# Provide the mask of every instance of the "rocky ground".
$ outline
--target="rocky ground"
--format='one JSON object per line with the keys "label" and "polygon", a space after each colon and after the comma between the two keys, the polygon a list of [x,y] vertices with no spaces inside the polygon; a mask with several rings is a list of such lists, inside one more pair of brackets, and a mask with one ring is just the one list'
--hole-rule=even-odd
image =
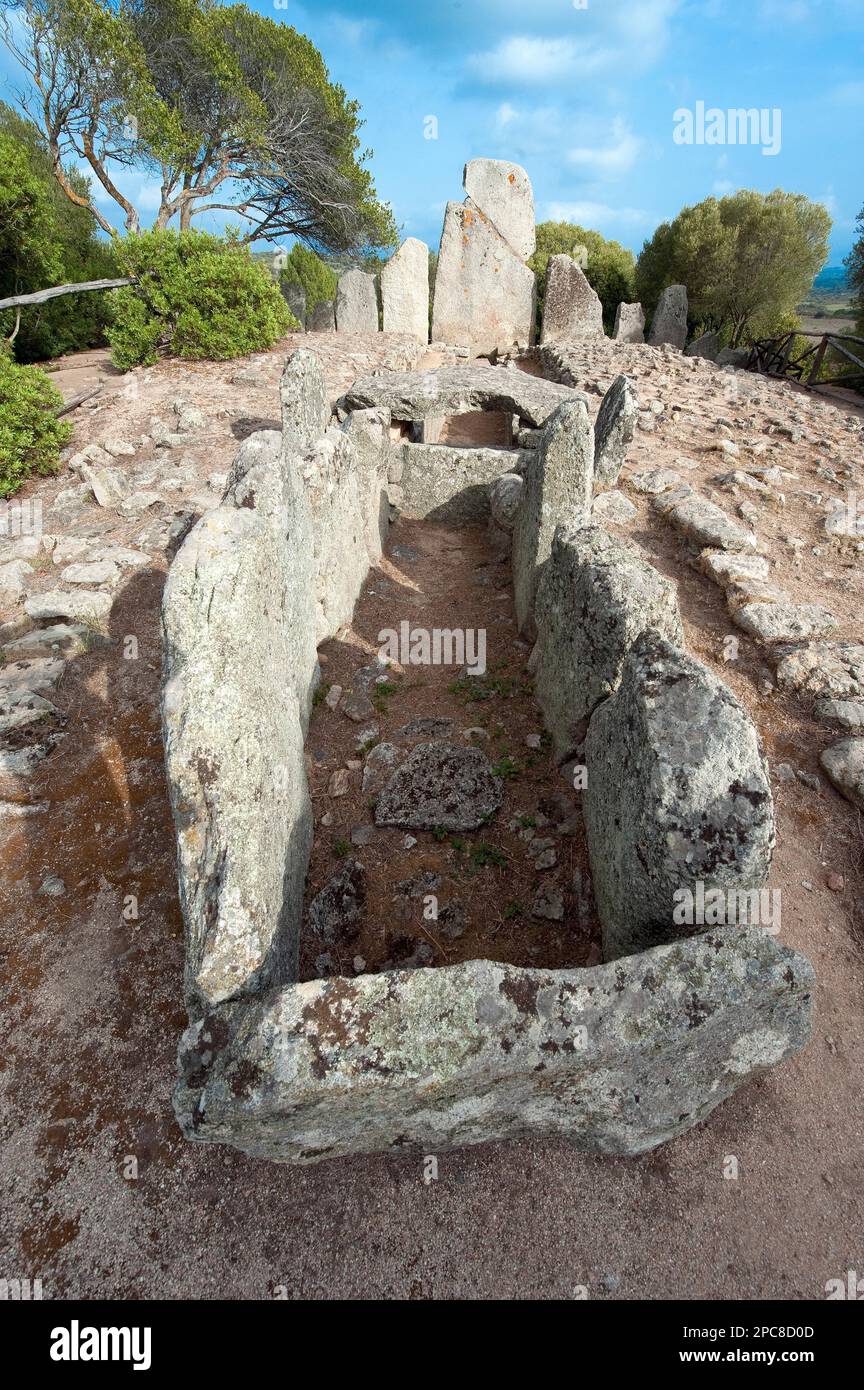
{"label": "rocky ground", "polygon": [[[693,567],[689,536],[662,501],[683,484],[755,534],[784,607],[816,606],[830,613],[830,642],[860,643],[864,559],[854,538],[826,530],[826,515],[860,483],[863,411],[852,399],[826,399],[656,350],[596,341],[562,355],[559,368],[597,400],[619,370],[633,373],[643,410],[609,523],[677,582],[688,650],[722,675],[754,717],[772,762],[779,840],[771,884],[782,889],[783,938],[812,959],[819,982],[815,1036],[804,1054],[731,1099],[695,1130],[641,1160],[589,1158],[552,1142],[493,1145],[439,1157],[439,1179],[425,1184],[419,1160],[391,1155],[284,1169],[181,1140],[170,1106],[177,1038],[185,1020],[181,988],[182,937],[158,722],[159,598],[169,558],[193,516],[216,501],[239,439],[278,420],[278,376],[291,339],[273,353],[221,366],[166,364],[113,381],[74,415],[76,470],[29,484],[22,500],[43,504],[42,542],[5,540],[0,557],[4,708],[0,831],[4,1046],[2,1066],[0,1277],[42,1278],[45,1297],[570,1297],[583,1285],[591,1298],[823,1298],[825,1282],[862,1266],[862,1075],[860,1059],[864,841],[861,813],[829,784],[818,757],[844,730],[814,712],[814,690],[778,687],[776,644],[757,641],[735,622],[722,585]],[[447,951],[489,951],[482,900],[503,920],[501,954],[516,960],[521,936],[503,908],[531,897],[546,870],[536,868],[521,823],[552,784],[547,757],[509,779],[502,845],[514,866],[482,865],[466,877],[454,845],[392,831],[382,863],[397,884],[430,871],[465,905],[467,930],[444,945]],[[476,615],[511,613],[486,536],[400,522],[356,612],[353,630],[368,642],[398,575],[434,619],[460,593]],[[366,823],[355,741],[362,728],[321,701],[310,729],[311,780],[320,825],[309,892],[358,850],[351,831]],[[333,398],[374,365],[412,366],[416,355],[405,341],[312,336]],[[443,681],[434,691],[398,690],[374,713],[383,739],[421,717],[451,718],[462,732],[476,720]],[[537,721],[528,696],[496,703],[490,737],[494,753],[526,763]],[[369,652],[345,640],[323,648],[325,682],[347,688]],[[553,836],[567,895],[580,858]],[[508,637],[501,677],[519,679],[517,645]],[[528,915],[524,960],[546,928]],[[350,776],[344,798],[327,792],[338,766]],[[374,962],[375,942],[359,939],[356,952]]]}

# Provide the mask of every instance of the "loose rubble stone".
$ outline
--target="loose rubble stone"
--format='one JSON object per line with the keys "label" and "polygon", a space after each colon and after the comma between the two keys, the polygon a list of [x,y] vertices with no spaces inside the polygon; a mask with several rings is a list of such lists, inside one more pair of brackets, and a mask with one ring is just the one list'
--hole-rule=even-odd
{"label": "loose rubble stone", "polygon": [[685,356],[700,357],[714,362],[721,348],[721,342],[720,335],[715,332],[706,332],[691,342],[685,349]]}
{"label": "loose rubble stone", "polygon": [[367,757],[363,773],[362,784],[363,793],[368,796],[377,796],[392,776],[393,770],[400,758],[404,756],[404,751],[390,743],[383,742],[378,744],[372,749]]}
{"label": "loose rubble stone", "polygon": [[377,333],[379,324],[375,277],[357,269],[352,269],[341,276],[338,282],[335,305],[336,326],[338,333]]}
{"label": "loose rubble stone", "polygon": [[668,344],[680,350],[684,348],[687,332],[688,301],[686,288],[682,285],[671,285],[662,292],[653,316],[648,341],[653,347]]}
{"label": "loose rubble stone", "polygon": [[377,825],[396,825],[411,829],[473,830],[479,827],[500,805],[502,796],[500,780],[492,775],[490,762],[480,750],[439,743],[420,744],[412,750],[382,791],[376,803],[375,820]]}
{"label": "loose rubble stone", "polygon": [[16,660],[31,656],[39,658],[60,650],[69,659],[89,651],[92,647],[106,643],[108,639],[94,629],[80,624],[70,624],[60,623],[32,631],[4,645],[2,651],[4,660]]}
{"label": "loose rubble stone", "polygon": [[61,571],[60,577],[63,582],[76,584],[95,584],[114,583],[120,578],[120,571],[117,565],[110,561],[95,561],[88,563],[74,563],[67,566]]}
{"label": "loose rubble stone", "polygon": [[489,487],[489,506],[492,519],[503,530],[512,531],[522,496],[524,485],[524,478],[517,473],[507,472],[498,476]]}
{"label": "loose rubble stone", "polygon": [[567,254],[552,255],[548,260],[541,343],[568,341],[582,337],[603,337],[602,303],[579,265]]}
{"label": "loose rubble stone", "polygon": [[783,656],[777,667],[777,684],[782,689],[796,691],[806,696],[839,699],[864,698],[864,645],[838,642],[814,642],[808,646]]}
{"label": "loose rubble stone", "polygon": [[595,477],[598,484],[612,486],[616,484],[630,444],[633,440],[638,409],[638,399],[633,382],[624,375],[619,375],[604,397],[595,424]]}
{"label": "loose rubble stone", "polygon": [[767,767],[753,722],[725,685],[700,664],[652,632],[637,640],[626,660],[618,691],[594,712],[585,743],[587,778],[583,807],[605,958],[612,959],[703,929],[705,923],[675,917],[682,890],[695,894],[715,888],[723,890],[727,923],[739,920],[748,897],[765,886],[775,841],[773,805]]}
{"label": "loose rubble stone", "polygon": [[519,165],[502,160],[475,158],[466,164],[463,177],[463,187],[472,205],[483,213],[494,225],[496,230],[523,261],[532,255],[536,246],[535,211],[532,187],[527,172]]}
{"label": "loose rubble stone", "polygon": [[564,919],[564,899],[562,891],[558,885],[552,882],[544,882],[536,889],[532,902],[531,915],[538,919],[558,922]]}
{"label": "loose rubble stone", "polygon": [[[755,550],[757,545],[756,537],[752,532],[743,528],[714,503],[703,497],[694,494],[674,503],[664,512],[675,527],[700,546],[738,551]],[[655,509],[660,510],[664,500],[662,496],[654,502]]]}
{"label": "loose rubble stone", "polygon": [[594,521],[622,526],[627,525],[635,519],[638,514],[637,509],[620,491],[615,490],[595,496],[591,515]]}
{"label": "loose rubble stone", "polygon": [[654,496],[682,485],[682,480],[679,474],[672,469],[664,468],[657,468],[630,474],[625,480],[627,486],[642,494]]}
{"label": "loose rubble stone", "polygon": [[852,732],[864,729],[864,698],[857,700],[853,699],[845,700],[823,699],[816,702],[813,713],[817,719],[839,723],[843,728]]}
{"label": "loose rubble stone", "polygon": [[821,765],[836,789],[854,805],[864,810],[864,738],[847,738],[824,750],[820,758]]}
{"label": "loose rubble stone", "polygon": [[361,864],[353,859],[347,859],[341,868],[312,900],[308,913],[308,926],[318,941],[329,947],[338,946],[354,939],[359,934],[365,910],[366,896],[365,872]]}
{"label": "loose rubble stone", "polygon": [[534,687],[559,763],[571,755],[583,743],[592,711],[618,687],[626,655],[640,634],[653,629],[674,643],[683,644],[683,632],[675,586],[629,547],[594,524],[580,529],[558,526],[537,595],[536,616],[539,649]]}
{"label": "loose rubble stone", "polygon": [[559,405],[567,401],[588,401],[584,394],[569,387],[516,370],[467,364],[421,371],[384,371],[356,380],[339,402],[340,409],[351,410],[382,406],[390,410],[393,420],[410,422],[432,417],[458,415],[483,410],[515,414],[532,426],[541,426]]}
{"label": "loose rubble stone", "polygon": [[429,327],[429,251],[427,245],[418,239],[411,237],[405,240],[394,255],[388,260],[381,273],[381,285],[384,332],[407,333],[424,344],[428,341]]}
{"label": "loose rubble stone", "polygon": [[513,532],[513,575],[517,622],[520,632],[532,632],[534,601],[542,570],[550,554],[555,527],[561,523],[576,526],[587,523],[591,514],[594,474],[594,434],[585,406],[581,403],[562,405],[546,424],[539,449],[529,457],[522,500]]}
{"label": "loose rubble stone", "polygon": [[746,581],[755,581],[766,580],[770,572],[770,562],[765,556],[730,553],[708,549],[703,551],[700,560],[702,571],[721,587]]}
{"label": "loose rubble stone", "polygon": [[17,560],[0,565],[0,592],[7,598],[15,602],[22,598],[29,591],[34,577],[34,572],[32,566],[24,560]]}
{"label": "loose rubble stone", "polygon": [[535,276],[486,215],[475,208],[452,202],[447,205],[440,247],[433,304],[432,340],[462,346],[475,355],[518,344],[532,344],[534,339],[536,295]]}
{"label": "loose rubble stone", "polygon": [[113,601],[111,595],[98,591],[81,591],[67,592],[60,590],[52,590],[33,595],[25,601],[25,612],[35,621],[46,621],[54,618],[98,622],[104,621],[110,613]]}
{"label": "loose rubble stone", "polygon": [[838,626],[833,615],[821,605],[772,602],[752,602],[738,608],[733,613],[733,619],[738,626],[764,644],[799,641],[804,639],[823,637]]}
{"label": "loose rubble stone", "polygon": [[618,305],[612,337],[616,340],[631,343],[643,343],[645,320],[644,313],[641,303],[629,303],[623,302]]}

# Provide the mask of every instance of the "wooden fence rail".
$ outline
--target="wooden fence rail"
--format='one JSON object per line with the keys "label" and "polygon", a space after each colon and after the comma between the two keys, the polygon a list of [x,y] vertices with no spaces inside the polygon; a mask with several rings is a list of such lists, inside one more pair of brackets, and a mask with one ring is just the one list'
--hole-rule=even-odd
{"label": "wooden fence rail", "polygon": [[[835,385],[848,386],[859,381],[864,385],[864,360],[847,345],[852,344],[864,350],[864,338],[847,334],[819,334],[811,331],[797,330],[773,339],[761,339],[754,342],[747,367],[764,374],[794,379],[811,389]],[[826,355],[830,350],[860,370],[818,380]],[[796,338],[813,338],[818,340],[796,356],[792,356]]]}

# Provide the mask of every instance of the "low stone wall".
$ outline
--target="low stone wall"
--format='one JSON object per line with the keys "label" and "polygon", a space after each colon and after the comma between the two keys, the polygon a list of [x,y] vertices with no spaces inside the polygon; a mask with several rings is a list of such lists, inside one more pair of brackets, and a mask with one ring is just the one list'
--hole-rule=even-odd
{"label": "low stone wall", "polygon": [[[470,396],[477,382],[445,371],[440,389],[427,378],[358,394],[332,418],[314,358],[298,352],[282,378],[283,434],[259,433],[241,445],[222,504],[200,519],[174,559],[163,601],[166,660],[163,719],[187,944],[187,999],[192,1022],[181,1044],[175,1110],[186,1136],[290,1163],[406,1145],[428,1150],[525,1135],[556,1136],[601,1153],[640,1153],[695,1123],[743,1082],[804,1046],[809,1028],[811,967],[759,927],[682,931],[669,924],[669,894],[676,883],[752,889],[764,881],[773,841],[772,801],[754,728],[726,688],[680,651],[680,618],[669,582],[590,522],[595,438],[577,393],[559,399],[494,369],[493,395],[520,393],[520,417],[544,426],[527,453],[390,445],[392,402],[416,420],[443,394]],[[513,527],[515,588],[525,626],[537,623],[538,693],[560,756],[587,723],[586,825],[607,956],[625,957],[590,970],[541,971],[474,961],[463,965],[296,983],[296,954],[312,832],[302,742],[317,676],[316,644],[348,621],[369,567],[380,555],[392,502],[410,497],[419,515],[472,521],[487,509],[490,485],[517,458],[522,471],[494,490],[496,524]]]}

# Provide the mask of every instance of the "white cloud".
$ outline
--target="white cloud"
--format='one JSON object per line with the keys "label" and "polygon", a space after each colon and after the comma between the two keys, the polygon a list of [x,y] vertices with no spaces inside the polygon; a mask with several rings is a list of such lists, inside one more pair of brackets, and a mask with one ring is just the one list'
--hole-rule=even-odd
{"label": "white cloud", "polygon": [[467,63],[477,78],[488,83],[504,82],[529,86],[578,77],[588,77],[608,68],[615,56],[608,49],[585,41],[580,42],[571,38],[545,38],[525,36],[515,36],[502,40],[494,49],[469,56]]}
{"label": "white cloud", "polygon": [[604,146],[588,145],[578,146],[568,151],[567,158],[570,163],[597,179],[606,179],[620,176],[632,168],[644,145],[643,140],[632,133],[621,118],[615,118],[612,129],[612,143]]}
{"label": "white cloud", "polygon": [[734,191],[735,186],[733,182],[729,180],[716,180],[712,186],[712,192],[719,196],[724,196]]}
{"label": "white cloud", "polygon": [[648,213],[641,209],[626,207],[613,207],[599,202],[589,201],[580,201],[566,202],[553,201],[545,204],[545,218],[554,221],[572,221],[590,227],[597,227],[607,224],[643,225],[651,221]]}

